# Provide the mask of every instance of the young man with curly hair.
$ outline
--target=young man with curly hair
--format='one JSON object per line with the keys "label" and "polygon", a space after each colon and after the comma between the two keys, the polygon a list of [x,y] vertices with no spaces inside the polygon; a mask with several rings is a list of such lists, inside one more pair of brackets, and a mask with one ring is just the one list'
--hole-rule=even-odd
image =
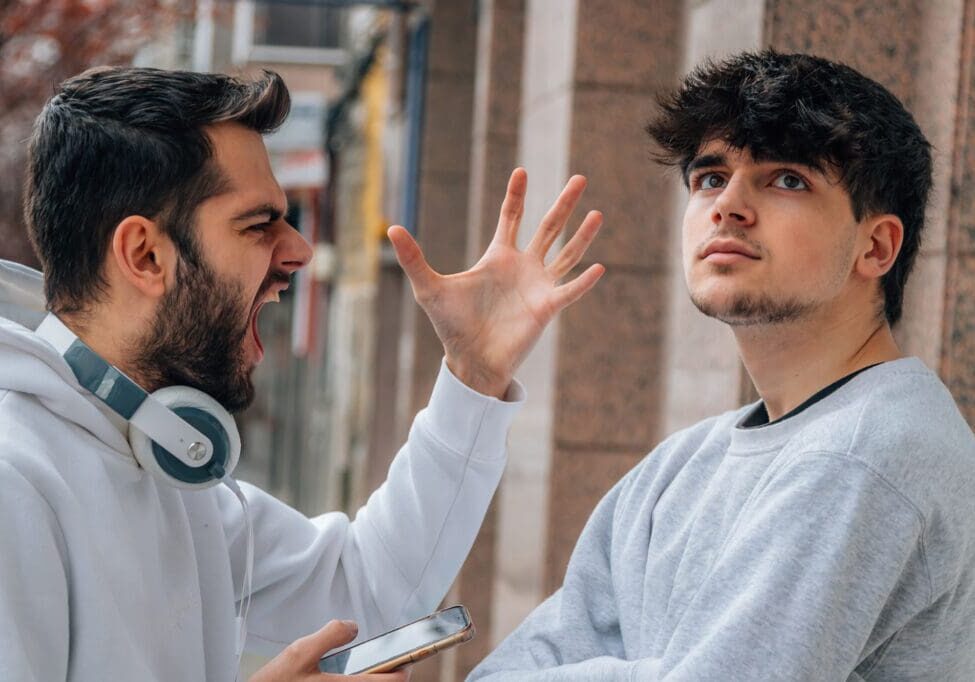
{"label": "young man with curly hair", "polygon": [[665,98],[648,129],[663,162],[679,166],[689,193],[682,230],[683,264],[691,300],[702,312],[729,325],[761,401],[698,423],[669,437],[605,496],[592,515],[573,553],[562,588],[536,609],[471,675],[477,680],[971,680],[975,672],[975,442],[944,384],[918,359],[902,355],[890,328],[901,316],[904,286],[919,246],[931,180],[930,146],[910,114],[890,92],[847,66],[810,56],[763,51],[702,65]]}

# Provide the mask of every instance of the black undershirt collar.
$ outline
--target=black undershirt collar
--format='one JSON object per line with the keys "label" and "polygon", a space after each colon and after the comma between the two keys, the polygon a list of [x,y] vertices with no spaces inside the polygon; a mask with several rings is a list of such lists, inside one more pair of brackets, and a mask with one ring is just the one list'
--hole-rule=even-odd
{"label": "black undershirt collar", "polygon": [[760,402],[742,421],[739,428],[757,428],[779,423],[800,413],[811,406],[827,397],[847,383],[859,374],[882,363],[875,363],[855,371],[841,378],[820,390],[791,411],[774,421],[770,422],[764,401]]}

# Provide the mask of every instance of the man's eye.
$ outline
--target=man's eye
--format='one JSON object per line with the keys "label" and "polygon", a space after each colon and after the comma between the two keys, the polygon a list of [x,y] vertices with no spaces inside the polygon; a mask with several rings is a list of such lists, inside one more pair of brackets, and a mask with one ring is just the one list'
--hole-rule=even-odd
{"label": "man's eye", "polygon": [[697,177],[697,186],[701,189],[712,189],[724,187],[725,182],[724,178],[718,173],[704,173]]}
{"label": "man's eye", "polygon": [[773,183],[773,186],[784,189],[791,190],[805,190],[809,188],[804,179],[793,173],[786,172],[777,176]]}
{"label": "man's eye", "polygon": [[248,227],[247,230],[250,231],[265,232],[270,228],[271,224],[270,222],[263,222],[265,223],[256,224]]}

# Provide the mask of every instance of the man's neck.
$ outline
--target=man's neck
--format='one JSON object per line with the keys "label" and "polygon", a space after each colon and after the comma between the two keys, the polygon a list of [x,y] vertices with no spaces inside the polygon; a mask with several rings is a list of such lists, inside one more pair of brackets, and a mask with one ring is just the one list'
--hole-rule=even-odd
{"label": "man's neck", "polygon": [[81,340],[103,359],[123,372],[142,386],[141,377],[137,376],[124,349],[136,340],[137,335],[131,327],[135,322],[134,316],[109,315],[100,309],[81,316],[69,314],[62,314],[58,317]]}
{"label": "man's neck", "polygon": [[867,317],[847,316],[825,322],[821,317],[779,324],[735,327],[734,331],[742,360],[768,412],[769,421],[773,421],[786,414],[822,388],[851,373],[868,366],[903,357],[886,321]]}

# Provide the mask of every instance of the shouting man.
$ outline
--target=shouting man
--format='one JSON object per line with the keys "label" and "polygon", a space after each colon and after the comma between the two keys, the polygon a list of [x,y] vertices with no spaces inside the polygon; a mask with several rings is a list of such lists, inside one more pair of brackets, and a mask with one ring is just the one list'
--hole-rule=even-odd
{"label": "shouting man", "polygon": [[[515,246],[527,182],[524,170],[514,171],[495,238],[474,269],[445,277],[428,268],[417,245],[401,226],[389,230],[398,257],[444,345],[445,360],[427,409],[419,414],[386,482],[351,521],[341,512],[308,519],[253,486],[237,485],[227,475],[236,453],[201,472],[191,466],[195,457],[216,456],[202,440],[191,445],[189,465],[156,444],[144,449],[142,405],[156,405],[173,386],[222,427],[231,451],[237,434],[224,410],[241,411],[254,397],[250,374],[264,355],[256,318],[311,258],[310,245],[285,221],[286,197],[273,176],[261,134],[277,128],[290,110],[287,88],[275,73],[250,82],[219,75],[126,68],[94,69],[63,83],[38,117],[31,140],[26,195],[26,222],[43,267],[48,317],[35,329],[0,318],[0,680],[234,680],[241,646],[278,656],[257,675],[260,680],[293,680],[316,674],[319,655],[355,637],[355,625],[328,620],[357,621],[360,638],[372,636],[431,612],[443,597],[469,550],[503,469],[506,432],[522,394],[512,375],[551,317],[592,287],[603,271],[596,265],[562,285],[598,231],[601,216],[592,212],[550,265],[543,260],[584,189],[582,177],[572,178],[524,252]],[[23,302],[26,272],[8,264],[6,311]]]}

